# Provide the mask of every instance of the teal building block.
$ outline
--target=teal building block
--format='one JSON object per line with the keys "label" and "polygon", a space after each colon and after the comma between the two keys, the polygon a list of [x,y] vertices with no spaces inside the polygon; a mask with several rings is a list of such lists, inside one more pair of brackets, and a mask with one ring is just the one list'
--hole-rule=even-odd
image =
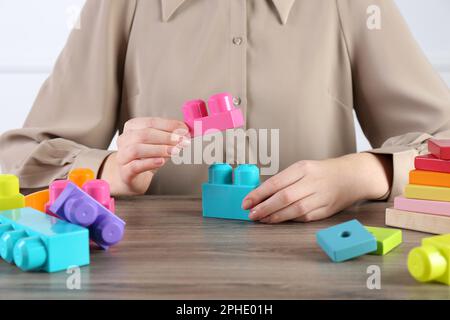
{"label": "teal building block", "polygon": [[247,164],[239,165],[234,171],[234,180],[233,177],[233,170],[231,166],[227,164],[215,164],[209,167],[209,177],[208,182],[202,185],[202,205],[204,217],[229,219],[244,220],[250,221],[249,217],[249,210],[242,210],[242,202],[245,197],[260,184],[260,176],[258,166]]}
{"label": "teal building block", "polygon": [[356,220],[350,220],[350,221],[330,227],[330,228],[320,230],[316,234],[317,242],[333,262],[342,262],[377,250],[377,243],[376,239],[369,231],[365,229],[363,225]]}
{"label": "teal building block", "polygon": [[18,267],[24,271],[36,271],[55,272],[65,270],[71,266],[76,266],[80,267],[89,264],[89,232],[86,228],[72,224],[45,214],[30,208],[23,208],[0,212],[0,254],[3,259],[10,263],[15,263]]}

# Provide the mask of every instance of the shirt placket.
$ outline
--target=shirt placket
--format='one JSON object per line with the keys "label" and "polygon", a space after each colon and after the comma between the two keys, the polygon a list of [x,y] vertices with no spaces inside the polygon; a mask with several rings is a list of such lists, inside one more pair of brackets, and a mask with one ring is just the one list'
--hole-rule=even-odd
{"label": "shirt placket", "polygon": [[245,129],[247,126],[247,7],[247,0],[230,0],[230,34],[229,38],[230,44],[230,80],[232,88],[233,100],[234,105],[242,110],[245,120]]}

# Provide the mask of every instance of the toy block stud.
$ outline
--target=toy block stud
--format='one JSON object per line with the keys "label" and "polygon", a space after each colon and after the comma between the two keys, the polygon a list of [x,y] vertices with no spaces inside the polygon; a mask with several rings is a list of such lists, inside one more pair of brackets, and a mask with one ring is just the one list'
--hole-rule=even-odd
{"label": "toy block stud", "polygon": [[91,180],[95,179],[95,175],[93,171],[91,169],[83,168],[78,168],[69,172],[68,179],[69,180],[74,183],[79,187],[81,188],[85,183]]}
{"label": "toy block stud", "polygon": [[189,128],[191,136],[198,136],[211,133],[240,127],[244,125],[244,119],[241,110],[234,107],[232,96],[228,93],[222,93],[211,96],[208,101],[209,115],[204,100],[194,100],[186,102],[182,107],[185,123]]}
{"label": "toy block stud", "polygon": [[91,239],[104,249],[107,249],[121,240],[124,234],[125,222],[116,216],[91,196],[79,188],[74,184],[69,182],[67,186],[50,208],[50,211],[54,213],[60,218],[75,224],[81,225],[89,228]]}
{"label": "toy block stud", "polygon": [[14,209],[19,208],[23,208],[25,205],[25,197],[20,193],[19,188],[19,180],[16,176],[12,175],[2,174],[4,175],[0,175],[0,211]]}
{"label": "toy block stud", "polygon": [[25,205],[26,207],[30,207],[38,211],[46,213],[46,206],[49,201],[50,197],[50,194],[49,189],[46,189],[41,191],[30,194],[25,196]]}
{"label": "toy block stud", "polygon": [[202,197],[203,217],[230,219],[245,220],[249,221],[249,210],[242,210],[242,202],[245,197],[260,184],[259,171],[257,166],[248,164],[240,165],[234,170],[234,183],[233,180],[233,170],[231,166],[227,164],[215,164],[209,167],[209,176],[208,183],[202,184]]}
{"label": "toy block stud", "polygon": [[104,180],[97,179],[88,181],[83,185],[82,190],[84,191],[113,213],[115,212],[115,203],[114,199],[110,195],[110,187],[108,183]]}
{"label": "toy block stud", "polygon": [[333,262],[340,262],[355,258],[377,250],[377,242],[374,236],[368,231],[356,220],[352,220],[347,222],[333,226],[329,228],[321,230],[316,233],[317,242],[322,249],[329,257]]}
{"label": "toy block stud", "polygon": [[445,235],[441,236],[438,236],[422,239],[422,247],[417,247],[411,250],[408,256],[408,269],[411,275],[419,282],[426,282],[435,281],[450,285],[450,274],[449,270],[450,252],[450,235]]}
{"label": "toy block stud", "polygon": [[377,244],[377,250],[369,254],[375,255],[385,255],[391,251],[402,243],[402,231],[397,229],[374,227],[365,226],[365,228],[376,238]]}
{"label": "toy block stud", "polygon": [[444,139],[440,140],[436,139],[429,139],[428,142],[428,149],[431,154],[440,159],[445,160],[450,160],[450,139]]}
{"label": "toy block stud", "polygon": [[38,271],[55,272],[64,270],[73,265],[82,266],[89,264],[89,233],[87,229],[61,220],[52,218],[45,214],[30,208],[23,208],[0,212],[0,256],[6,261],[14,264],[24,271]]}
{"label": "toy block stud", "polygon": [[441,172],[450,173],[450,161],[440,159],[430,154],[426,155],[416,157],[414,162],[415,168],[421,170],[430,171]]}

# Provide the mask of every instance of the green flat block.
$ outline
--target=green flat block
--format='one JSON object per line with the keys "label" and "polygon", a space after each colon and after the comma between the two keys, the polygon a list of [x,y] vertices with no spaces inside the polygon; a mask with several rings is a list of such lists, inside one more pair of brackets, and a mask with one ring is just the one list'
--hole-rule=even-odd
{"label": "green flat block", "polygon": [[398,246],[402,243],[402,231],[398,229],[386,228],[374,227],[364,226],[376,239],[377,243],[377,250],[369,254],[378,255],[385,255]]}

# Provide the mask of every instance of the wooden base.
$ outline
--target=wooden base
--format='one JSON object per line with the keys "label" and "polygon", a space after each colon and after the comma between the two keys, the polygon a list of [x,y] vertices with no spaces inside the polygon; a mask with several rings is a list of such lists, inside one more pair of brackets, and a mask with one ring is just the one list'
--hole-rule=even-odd
{"label": "wooden base", "polygon": [[400,228],[435,234],[445,234],[450,233],[450,217],[445,216],[433,215],[422,213],[398,210],[393,208],[387,208],[386,210],[385,221],[386,225]]}

